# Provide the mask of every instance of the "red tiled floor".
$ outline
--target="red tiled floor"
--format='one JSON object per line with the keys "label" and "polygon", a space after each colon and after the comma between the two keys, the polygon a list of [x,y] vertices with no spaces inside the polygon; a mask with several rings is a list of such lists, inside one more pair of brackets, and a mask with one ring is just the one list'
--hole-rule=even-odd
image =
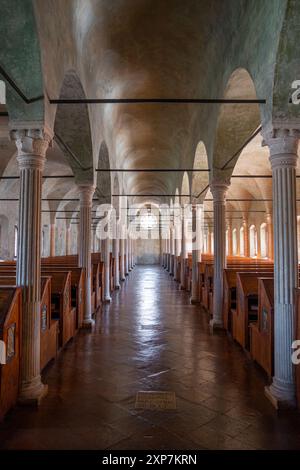
{"label": "red tiled floor", "polygon": [[[113,304],[104,306],[92,332],[81,331],[43,376],[49,387],[49,394],[38,409],[14,409],[0,426],[0,448],[12,449],[235,449],[300,449],[300,416],[297,412],[277,414],[264,395],[265,376],[222,331],[211,336],[209,329],[207,314],[198,307],[190,305],[188,292],[179,291],[177,285],[166,272],[159,267],[136,267],[120,291],[113,293]],[[178,410],[168,411],[135,410],[135,393],[142,390],[170,390],[176,393]]]}

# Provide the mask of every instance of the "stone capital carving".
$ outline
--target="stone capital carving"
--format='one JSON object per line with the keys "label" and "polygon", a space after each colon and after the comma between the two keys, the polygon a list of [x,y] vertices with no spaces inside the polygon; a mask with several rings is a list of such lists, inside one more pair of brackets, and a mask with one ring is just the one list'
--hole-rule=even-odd
{"label": "stone capital carving", "polygon": [[15,141],[18,151],[17,158],[20,169],[34,169],[43,170],[46,156],[46,152],[48,148],[53,136],[41,129],[24,129],[22,130],[12,130],[10,133],[11,140]]}
{"label": "stone capital carving", "polygon": [[95,190],[95,186],[91,184],[87,185],[78,185],[77,187],[79,192],[80,200],[80,207],[86,207],[91,208],[92,206],[92,201]]}
{"label": "stone capital carving", "polygon": [[297,154],[298,146],[300,135],[300,131],[296,129],[273,129],[271,132],[264,134],[264,136],[262,144],[263,146],[268,145],[270,152],[270,161],[272,168],[272,170],[280,168],[296,168],[297,164]]}
{"label": "stone capital carving", "polygon": [[228,189],[230,185],[228,182],[220,181],[217,180],[210,183],[210,189],[213,196],[213,202],[216,203],[220,203],[225,204],[226,200],[226,194]]}

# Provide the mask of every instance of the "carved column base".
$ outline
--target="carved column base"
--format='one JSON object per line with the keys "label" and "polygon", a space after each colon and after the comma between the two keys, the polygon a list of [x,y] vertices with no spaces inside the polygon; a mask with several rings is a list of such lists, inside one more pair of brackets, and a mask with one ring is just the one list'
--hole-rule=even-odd
{"label": "carved column base", "polygon": [[22,383],[20,393],[18,399],[18,404],[24,406],[39,406],[42,399],[47,395],[48,391],[48,385],[43,384],[41,381],[41,377],[37,376],[29,383]]}
{"label": "carved column base", "polygon": [[224,325],[222,321],[218,321],[213,319],[211,319],[209,323],[210,328],[212,331],[217,330],[222,330],[224,329]]}
{"label": "carved column base", "polygon": [[271,386],[265,386],[265,395],[269,400],[275,409],[279,410],[284,409],[296,409],[296,399],[292,389],[289,394],[285,389],[284,391],[277,387],[274,383],[275,379],[273,377],[273,382]]}
{"label": "carved column base", "polygon": [[95,323],[93,319],[84,319],[82,325],[82,329],[91,329]]}

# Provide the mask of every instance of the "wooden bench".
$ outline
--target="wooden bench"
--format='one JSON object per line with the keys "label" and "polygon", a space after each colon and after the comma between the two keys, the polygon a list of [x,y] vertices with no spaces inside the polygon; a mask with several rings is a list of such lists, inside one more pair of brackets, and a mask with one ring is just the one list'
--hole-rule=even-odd
{"label": "wooden bench", "polygon": [[59,325],[58,320],[52,319],[51,310],[51,277],[46,277],[42,276],[41,283],[41,304],[40,337],[40,367],[42,371],[50,361],[56,359],[58,350],[58,345]]}
{"label": "wooden bench", "polygon": [[52,290],[51,301],[51,306],[52,318],[59,321],[59,347],[64,347],[75,334],[76,318],[76,309],[71,307],[71,271],[51,272],[51,277],[52,281],[51,286]]}
{"label": "wooden bench", "polygon": [[16,404],[18,395],[20,375],[20,354],[21,332],[21,310],[22,306],[21,289],[14,287],[0,287],[0,340],[4,342],[5,346],[5,364],[0,364],[0,420],[2,420],[6,413]]}
{"label": "wooden bench", "polygon": [[237,307],[236,311],[232,310],[232,331],[233,337],[244,349],[250,350],[250,336],[249,327],[251,322],[257,322],[258,318],[258,277],[265,277],[269,275],[269,273],[257,272],[248,272],[246,273],[237,273]]}
{"label": "wooden bench", "polygon": [[[41,292],[40,315],[40,366],[41,372],[51,360],[56,358],[58,349],[58,331],[59,333],[58,321],[51,318],[51,277],[46,277],[42,276],[41,281]],[[16,279],[15,275],[11,276],[3,276],[3,274],[0,270],[0,286],[9,286],[16,287]]]}
{"label": "wooden bench", "polygon": [[[295,291],[295,340],[300,340],[300,289],[298,288]],[[295,365],[295,369],[296,389],[296,396],[298,409],[300,410],[300,363]],[[298,359],[300,357],[299,353],[298,355]],[[299,351],[299,346],[298,349]]]}
{"label": "wooden bench", "polygon": [[112,255],[112,253],[110,253],[110,269],[109,267],[110,273],[110,293],[111,291],[111,294],[114,289],[114,259]]}
{"label": "wooden bench", "polygon": [[212,303],[213,281],[213,279],[214,269],[212,264],[205,264],[204,271],[204,285],[202,288],[201,299],[201,303],[204,308],[209,311],[213,309]]}
{"label": "wooden bench", "polygon": [[99,288],[100,279],[99,281],[100,271],[100,263],[98,262],[93,262],[92,265],[92,313],[96,313],[94,312],[100,307],[101,303],[101,291]]}
{"label": "wooden bench", "polygon": [[274,282],[273,278],[258,278],[258,297],[259,301],[258,308],[258,321],[250,324],[250,352],[252,357],[267,373],[270,380],[274,372]]}
{"label": "wooden bench", "polygon": [[234,266],[230,266],[224,270],[223,279],[223,321],[224,327],[227,331],[232,332],[232,325],[231,312],[236,310],[236,296],[237,274],[239,272],[243,273],[254,272],[258,272],[260,271],[265,273],[268,272],[273,273],[272,267],[268,268],[262,267],[256,267],[252,265],[242,265],[238,267]]}
{"label": "wooden bench", "polygon": [[186,290],[189,292],[191,292],[192,284],[192,253],[191,255],[189,252],[188,257],[185,261],[186,262],[185,271],[185,282]]}
{"label": "wooden bench", "polygon": [[76,329],[79,329],[82,325],[84,316],[85,302],[85,292],[84,273],[84,269],[72,266],[48,265],[42,265],[41,269],[43,275],[48,273],[50,276],[52,272],[63,271],[71,271],[71,302],[72,308],[76,308]]}

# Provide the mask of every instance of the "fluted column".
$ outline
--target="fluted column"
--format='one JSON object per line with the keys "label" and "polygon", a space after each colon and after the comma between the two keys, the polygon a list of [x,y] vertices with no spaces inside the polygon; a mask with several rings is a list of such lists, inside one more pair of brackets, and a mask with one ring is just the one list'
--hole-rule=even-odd
{"label": "fluted column", "polygon": [[88,328],[92,326],[93,322],[92,318],[91,295],[91,218],[92,202],[95,186],[91,184],[78,185],[78,190],[80,198],[80,213],[79,236],[79,266],[85,269],[85,310],[84,314],[83,327]]}
{"label": "fluted column", "polygon": [[273,260],[274,256],[273,237],[273,227],[272,214],[267,214],[266,218],[267,224],[267,232],[268,248],[268,252],[267,254],[269,259]]}
{"label": "fluted column", "polygon": [[174,255],[175,251],[174,244],[175,246],[174,233],[174,226],[171,226],[170,231],[170,268],[169,272],[173,277],[174,273]]}
{"label": "fluted column", "polygon": [[51,223],[50,226],[50,256],[53,257],[54,257],[56,253],[55,246],[55,241],[56,227],[55,223]]}
{"label": "fluted column", "polygon": [[104,302],[106,303],[110,303],[112,299],[111,300],[110,289],[110,240],[108,236],[104,239]]}
{"label": "fluted column", "polygon": [[119,289],[120,287],[120,272],[119,259],[120,243],[118,230],[119,226],[117,222],[116,234],[115,238],[113,240],[113,247],[114,267],[114,277],[115,289]]}
{"label": "fluted column", "polygon": [[210,228],[208,226],[207,231],[207,250],[208,254],[212,254],[212,232]]}
{"label": "fluted column", "polygon": [[40,374],[40,321],[41,251],[41,205],[42,175],[46,158],[46,152],[52,137],[40,129],[35,130],[11,131],[11,138],[15,140],[18,151],[17,157],[20,173],[19,223],[17,258],[17,273],[16,277],[17,285],[22,288],[22,311],[21,376],[19,394],[20,402],[24,404],[39,404],[40,400],[47,392],[47,386],[43,385]]}
{"label": "fluted column", "polygon": [[228,256],[232,256],[233,254],[233,247],[232,230],[232,225],[231,221],[229,221],[227,226],[228,232]]}
{"label": "fluted column", "polygon": [[274,251],[274,374],[272,385],[266,389],[267,395],[275,406],[283,404],[295,404],[295,382],[293,366],[291,359],[291,346],[294,339],[294,290],[298,283],[297,223],[296,218],[297,214],[296,205],[296,173],[297,161],[298,133],[277,131],[265,138],[264,143],[269,146],[272,171],[273,189]]}
{"label": "fluted column", "polygon": [[178,247],[178,231],[177,224],[175,224],[174,227],[174,260],[173,273],[173,277],[176,282],[177,279],[177,265]]}
{"label": "fluted column", "polygon": [[192,253],[192,280],[191,303],[195,304],[199,302],[199,294],[198,271],[198,263],[201,259],[202,239],[202,221],[203,205],[192,205],[192,229],[194,240],[193,238]]}
{"label": "fluted column", "polygon": [[133,267],[135,267],[136,261],[135,257],[136,255],[136,241],[137,240],[133,239]]}
{"label": "fluted column", "polygon": [[249,234],[249,230],[248,219],[244,219],[243,221],[244,233],[244,255],[245,257],[249,257],[250,255],[250,247]]}
{"label": "fluted column", "polygon": [[257,228],[257,250],[256,254],[257,258],[261,258],[261,229],[260,224]]}
{"label": "fluted column", "polygon": [[181,268],[180,283],[180,287],[183,291],[186,287],[185,278],[185,274],[186,254],[186,223],[184,213],[184,208],[182,208],[182,224],[181,229],[182,227],[181,247]]}
{"label": "fluted column", "polygon": [[226,195],[229,185],[223,182],[213,182],[210,187],[213,196],[214,218],[214,287],[213,310],[213,317],[211,324],[214,328],[223,327],[223,317],[222,313],[223,299],[223,271],[226,266],[226,228],[225,215]]}
{"label": "fluted column", "polygon": [[164,238],[162,239],[163,253],[163,268],[167,267],[166,266],[166,239]]}
{"label": "fluted column", "polygon": [[71,228],[70,226],[66,226],[66,230],[65,235],[66,237],[65,248],[66,246],[65,251],[66,255],[72,254],[71,253]]}
{"label": "fluted column", "polygon": [[120,280],[123,281],[125,280],[125,275],[126,277],[125,270],[125,258],[124,260],[125,252],[125,243],[123,229],[121,233],[120,244]]}
{"label": "fluted column", "polygon": [[128,271],[131,272],[132,270],[132,265],[131,261],[132,257],[132,241],[130,235],[128,238]]}
{"label": "fluted column", "polygon": [[170,226],[167,231],[167,251],[168,249],[167,258],[167,270],[170,274],[171,262],[171,233]]}
{"label": "fluted column", "polygon": [[125,239],[125,249],[126,255],[125,272],[126,277],[129,273],[129,251],[128,234]]}

